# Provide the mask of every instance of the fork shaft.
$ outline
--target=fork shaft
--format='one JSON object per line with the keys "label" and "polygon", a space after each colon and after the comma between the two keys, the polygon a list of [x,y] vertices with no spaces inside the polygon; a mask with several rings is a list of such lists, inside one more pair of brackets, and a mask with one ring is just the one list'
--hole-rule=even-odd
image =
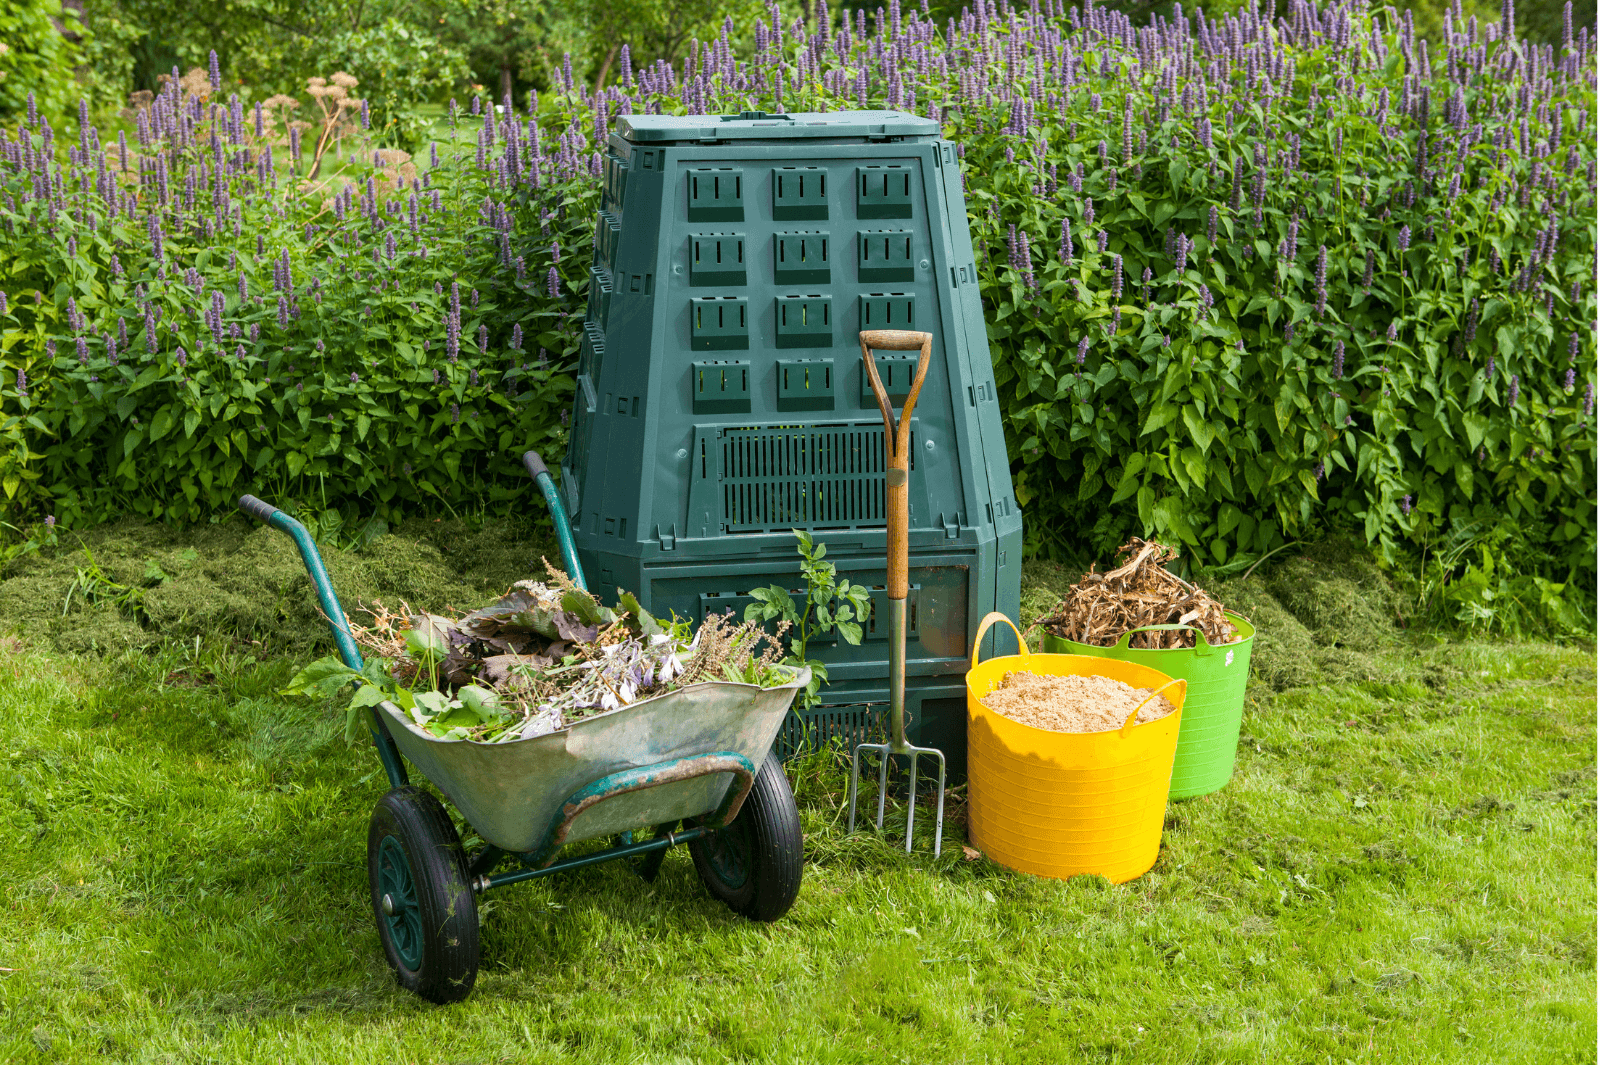
{"label": "fork shaft", "polygon": [[886,601],[889,613],[889,630],[890,744],[896,754],[905,754],[908,747],[905,734],[905,709],[904,705],[905,687],[906,624],[907,602],[906,598],[891,598]]}

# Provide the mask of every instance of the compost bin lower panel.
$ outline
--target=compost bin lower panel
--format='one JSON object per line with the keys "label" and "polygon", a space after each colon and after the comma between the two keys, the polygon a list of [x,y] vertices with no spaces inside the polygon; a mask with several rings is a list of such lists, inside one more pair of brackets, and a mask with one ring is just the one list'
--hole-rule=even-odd
{"label": "compost bin lower panel", "polygon": [[[823,702],[814,708],[804,709],[797,701],[786,718],[777,739],[777,752],[786,760],[802,754],[831,747],[847,752],[859,743],[882,742],[887,738],[888,689],[878,682],[869,687],[835,683],[823,689]],[[906,693],[906,734],[912,744],[937,748],[945,755],[948,777],[954,783],[966,775],[966,721],[965,690],[959,674],[908,679]],[[919,773],[936,773],[933,763],[919,764]]]}
{"label": "compost bin lower panel", "polygon": [[[957,669],[970,650],[967,643],[972,612],[969,595],[973,555],[912,556],[909,577],[913,590],[908,607],[907,669],[910,674],[938,674]],[[646,608],[660,616],[678,615],[700,622],[711,613],[731,612],[742,622],[744,609],[752,601],[750,590],[776,584],[788,589],[799,601],[804,587],[790,559],[754,559],[688,567],[646,567],[639,585]],[[839,578],[869,588],[875,612],[864,622],[862,643],[850,646],[833,632],[812,640],[807,653],[829,664],[831,682],[883,680],[887,677],[886,573],[881,556],[852,557],[830,551],[827,559],[837,565]]]}

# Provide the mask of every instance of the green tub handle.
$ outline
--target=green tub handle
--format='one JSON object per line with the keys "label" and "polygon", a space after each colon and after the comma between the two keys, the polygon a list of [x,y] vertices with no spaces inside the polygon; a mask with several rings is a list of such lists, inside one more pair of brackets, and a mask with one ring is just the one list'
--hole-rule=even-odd
{"label": "green tub handle", "polygon": [[1191,630],[1195,635],[1197,646],[1193,649],[1196,657],[1204,657],[1213,653],[1215,648],[1208,644],[1202,631],[1193,625],[1173,623],[1164,623],[1137,627],[1126,631],[1114,646],[1118,650],[1129,650],[1129,639],[1135,633],[1147,631]]}

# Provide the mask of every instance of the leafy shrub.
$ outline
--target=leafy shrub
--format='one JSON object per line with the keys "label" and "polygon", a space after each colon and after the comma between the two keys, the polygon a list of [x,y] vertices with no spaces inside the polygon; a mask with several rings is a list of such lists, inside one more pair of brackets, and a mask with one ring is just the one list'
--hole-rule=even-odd
{"label": "leafy shrub", "polygon": [[[978,80],[969,78],[954,126],[964,144],[970,209],[989,253],[984,280],[999,384],[1006,401],[1019,497],[1031,514],[1109,514],[1131,504],[1141,525],[1205,550],[1218,562],[1304,535],[1314,522],[1342,516],[1387,550],[1453,519],[1508,513],[1531,524],[1570,559],[1594,559],[1593,318],[1594,174],[1592,53],[1574,45],[1563,57],[1497,40],[1497,28],[1453,27],[1446,59],[1432,65],[1405,22],[1385,33],[1357,12],[1296,7],[1275,33],[1251,10],[1221,26],[1161,26],[1131,50],[1105,16],[1093,15],[1081,46],[1043,64],[1043,87],[1065,86],[1065,107],[1038,100],[1038,84],[986,106]],[[1088,522],[1030,523],[1045,545]],[[982,69],[982,49],[969,47],[959,66]],[[1199,47],[1192,69],[1181,56],[1186,40]]]}
{"label": "leafy shrub", "polygon": [[[512,231],[548,235],[543,262],[586,234],[594,198],[589,185],[570,182],[530,189],[455,139],[441,150],[441,166],[419,178],[405,152],[373,153],[319,184],[271,169],[267,126],[209,99],[203,81],[168,84],[140,123],[151,132],[145,145],[100,146],[92,129],[69,151],[75,191],[39,198],[23,182],[9,182],[3,216],[12,275],[32,292],[6,308],[8,452],[0,457],[0,486],[15,505],[49,509],[76,526],[127,513],[193,521],[216,512],[251,485],[280,497],[334,497],[386,518],[431,507],[495,506],[526,493],[515,457],[526,447],[560,448],[560,414],[574,382],[562,369],[576,349],[571,284],[540,269],[536,286],[509,242]],[[42,171],[54,148],[48,123],[11,146]],[[568,255],[562,267],[576,276],[581,256]],[[78,180],[98,173],[100,186],[84,191]]]}
{"label": "leafy shrub", "polygon": [[0,120],[41,110],[48,115],[63,113],[79,93],[73,69],[78,48],[57,28],[56,21],[71,30],[81,30],[80,13],[56,0],[15,0],[0,7]]}
{"label": "leafy shrub", "polygon": [[[1265,551],[1327,522],[1352,525],[1389,555],[1451,523],[1508,514],[1559,568],[1594,573],[1594,51],[1586,32],[1555,49],[1512,40],[1501,26],[1455,21],[1431,53],[1404,17],[1299,3],[1274,23],[1253,6],[1223,20],[1163,19],[1139,30],[1114,13],[980,8],[943,28],[893,6],[875,25],[762,27],[749,63],[719,45],[680,68],[658,63],[593,96],[571,83],[475,132],[480,146],[429,171],[429,188],[302,186],[282,167],[265,171],[248,121],[212,123],[210,105],[169,90],[156,110],[196,124],[120,155],[86,139],[48,195],[40,177],[60,148],[32,126],[5,149],[4,247],[24,297],[11,305],[6,362],[43,380],[4,393],[9,448],[0,483],[18,506],[87,522],[123,510],[190,520],[222,508],[241,486],[272,478],[279,493],[327,492],[389,515],[428,505],[505,509],[522,487],[510,453],[528,444],[559,445],[577,293],[583,291],[601,136],[619,112],[890,106],[939,116],[960,147],[1016,483],[1036,552],[1069,554],[1079,529],[1104,546],[1132,528],[1189,544],[1219,563]],[[463,293],[459,359],[440,358],[450,327],[449,281]],[[106,340],[139,334],[149,309],[153,343],[134,339],[113,367]],[[203,321],[219,299],[223,343]],[[537,345],[552,355],[548,371],[525,356]],[[522,349],[508,346],[515,324],[530,336]],[[406,223],[412,195],[427,222]],[[115,212],[100,190],[117,184]]]}
{"label": "leafy shrub", "polygon": [[451,83],[460,80],[466,72],[464,57],[432,36],[394,17],[367,28],[346,31],[326,40],[304,40],[297,53],[300,64],[308,69],[337,69],[349,71],[360,79],[360,92],[370,105],[370,124],[378,143],[413,151],[431,123],[415,111],[415,103],[438,97]]}

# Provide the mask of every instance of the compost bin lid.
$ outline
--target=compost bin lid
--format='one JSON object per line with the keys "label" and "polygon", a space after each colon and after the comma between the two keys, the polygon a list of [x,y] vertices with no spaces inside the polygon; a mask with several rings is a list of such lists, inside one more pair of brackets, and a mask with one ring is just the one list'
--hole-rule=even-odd
{"label": "compost bin lid", "polygon": [[726,115],[667,115],[625,114],[616,118],[616,131],[630,143],[697,142],[732,140],[766,140],[808,138],[871,140],[911,137],[937,137],[940,132],[939,122],[904,112],[857,110],[832,112],[777,114],[755,111]]}

